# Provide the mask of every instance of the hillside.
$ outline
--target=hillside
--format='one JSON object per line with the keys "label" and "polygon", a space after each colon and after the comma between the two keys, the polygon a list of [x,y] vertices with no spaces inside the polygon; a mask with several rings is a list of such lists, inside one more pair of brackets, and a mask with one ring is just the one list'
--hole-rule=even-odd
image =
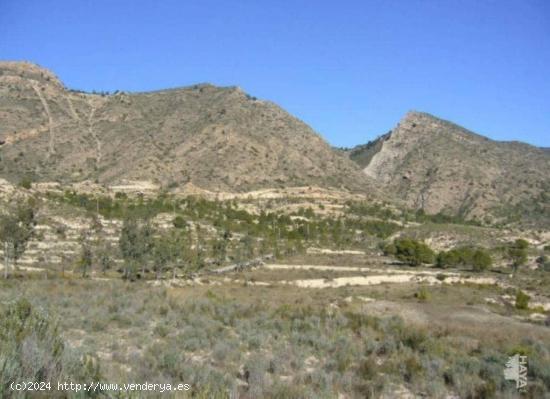
{"label": "hillside", "polygon": [[63,183],[89,180],[105,184],[115,184],[130,180],[146,180],[166,188],[175,188],[187,183],[214,191],[242,191],[262,188],[316,185],[322,187],[344,188],[356,191],[373,191],[373,185],[354,163],[341,154],[337,153],[312,129],[274,104],[250,96],[237,87],[221,88],[206,84],[183,88],[144,93],[101,95],[68,90],[51,72],[29,63],[0,62],[0,144],[0,176],[15,182],[27,177],[35,181],[59,181]]}
{"label": "hillside", "polygon": [[550,155],[547,151],[520,142],[497,142],[469,131],[459,126],[424,113],[412,112],[407,114],[393,130],[368,144],[357,147],[348,152],[349,156],[362,167],[366,175],[376,180],[411,207],[430,213],[441,212],[471,218],[512,221],[529,220],[548,224],[550,220],[550,178]]}

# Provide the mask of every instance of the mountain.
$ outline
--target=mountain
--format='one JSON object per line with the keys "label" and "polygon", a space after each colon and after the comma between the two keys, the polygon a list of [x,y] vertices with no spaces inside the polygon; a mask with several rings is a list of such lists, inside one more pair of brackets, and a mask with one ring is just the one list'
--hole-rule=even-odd
{"label": "mountain", "polygon": [[408,206],[430,213],[440,212],[470,218],[484,218],[489,215],[494,219],[511,221],[525,218],[546,223],[550,222],[550,154],[547,150],[516,142],[498,142],[479,135],[457,125],[425,113],[409,112],[394,129],[370,143],[356,147],[348,151],[349,157],[361,166],[365,174],[377,181],[397,197],[405,201]]}
{"label": "mountain", "polygon": [[336,152],[308,126],[273,103],[256,99],[236,87],[223,88],[205,84],[182,88],[143,93],[94,94],[68,90],[54,74],[34,64],[17,62],[0,62],[0,144],[0,176],[12,181],[28,178],[37,181],[75,182],[89,180],[105,184],[114,184],[129,180],[146,180],[167,188],[175,188],[187,183],[215,191],[241,191],[261,188],[315,185],[363,192],[375,190],[372,181],[346,156]]}

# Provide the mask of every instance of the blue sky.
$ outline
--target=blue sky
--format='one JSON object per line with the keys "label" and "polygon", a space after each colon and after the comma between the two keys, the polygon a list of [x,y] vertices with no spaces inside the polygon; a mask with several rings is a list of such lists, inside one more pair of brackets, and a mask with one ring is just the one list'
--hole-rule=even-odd
{"label": "blue sky", "polygon": [[143,91],[208,82],[222,86],[237,85],[254,96],[274,101],[309,124],[333,145],[350,146],[365,142],[391,129],[406,112],[411,109],[428,112],[498,140],[519,140],[542,146],[550,146],[550,1],[468,0],[306,1],[296,0],[260,1],[164,0],[160,1],[92,0],[0,0],[0,59],[32,61],[51,69],[70,87],[79,89]]}

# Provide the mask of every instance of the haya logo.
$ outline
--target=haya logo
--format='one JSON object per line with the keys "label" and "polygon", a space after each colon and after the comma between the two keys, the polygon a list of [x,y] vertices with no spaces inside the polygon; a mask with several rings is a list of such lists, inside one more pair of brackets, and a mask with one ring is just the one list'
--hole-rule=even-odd
{"label": "haya logo", "polygon": [[504,371],[504,377],[506,380],[515,381],[516,383],[516,387],[519,389],[525,388],[527,384],[527,357],[517,354],[508,358]]}

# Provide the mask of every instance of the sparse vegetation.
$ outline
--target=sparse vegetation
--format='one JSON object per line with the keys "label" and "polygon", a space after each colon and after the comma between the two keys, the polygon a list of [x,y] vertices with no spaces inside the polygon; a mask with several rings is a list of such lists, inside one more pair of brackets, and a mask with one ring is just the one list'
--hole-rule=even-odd
{"label": "sparse vegetation", "polygon": [[[550,354],[544,349],[544,342],[529,337],[519,341],[498,332],[482,332],[473,326],[458,333],[438,325],[427,327],[409,325],[400,317],[374,317],[349,306],[328,312],[323,303],[291,304],[282,299],[269,301],[259,299],[269,291],[259,292],[257,288],[239,288],[246,291],[236,299],[228,297],[226,291],[193,289],[191,295],[182,296],[184,291],[135,284],[124,286],[118,281],[100,287],[84,281],[68,284],[62,281],[38,282],[25,282],[26,292],[53,310],[62,308],[64,316],[59,327],[65,330],[70,342],[76,342],[80,328],[90,331],[88,338],[79,343],[78,350],[83,351],[96,360],[96,376],[87,376],[91,380],[117,382],[132,380],[187,382],[192,384],[192,394],[201,397],[228,397],[230,391],[243,396],[266,397],[283,397],[291,392],[291,397],[332,397],[342,394],[354,397],[392,395],[396,386],[402,386],[413,392],[423,392],[432,397],[444,395],[450,390],[461,396],[477,396],[484,392],[492,392],[488,397],[501,397],[515,392],[515,385],[504,382],[502,370],[510,351],[515,352],[519,346],[529,353],[531,376],[530,385],[540,393],[550,390],[544,371],[550,364]],[[82,362],[66,364],[63,355],[57,361],[62,371],[79,382],[86,370]],[[99,349],[113,355],[99,361],[93,353]],[[104,341],[103,332],[117,334],[112,342]],[[416,297],[429,306],[425,289]],[[89,329],[97,323],[98,330]],[[495,333],[502,337],[495,341]],[[44,339],[41,345],[52,341]]]}
{"label": "sparse vegetation", "polygon": [[549,215],[548,151],[518,144],[494,142],[425,113],[411,112],[390,132],[363,146],[335,151],[306,125],[268,101],[260,101],[234,87],[222,88],[207,84],[149,93],[67,91],[54,75],[32,64],[0,62],[0,114],[2,118],[0,173],[0,239],[4,279],[0,279],[0,398],[160,397],[158,392],[47,392],[14,392],[8,386],[15,380],[33,381],[190,383],[186,398],[391,398],[396,397],[463,398],[511,398],[519,395],[514,382],[505,380],[503,370],[510,355],[521,354],[529,357],[526,399],[550,396],[550,346],[548,233]]}
{"label": "sparse vegetation", "polygon": [[[78,354],[66,345],[61,336],[58,324],[46,311],[36,309],[27,299],[21,299],[0,307],[0,365],[0,396],[4,398],[21,397],[26,396],[25,392],[13,391],[10,387],[11,382],[21,382],[25,381],[49,383],[51,392],[57,391],[57,381],[72,381],[80,383],[87,381],[101,381],[102,377],[97,357],[89,354]],[[91,397],[97,396],[92,393]]]}

